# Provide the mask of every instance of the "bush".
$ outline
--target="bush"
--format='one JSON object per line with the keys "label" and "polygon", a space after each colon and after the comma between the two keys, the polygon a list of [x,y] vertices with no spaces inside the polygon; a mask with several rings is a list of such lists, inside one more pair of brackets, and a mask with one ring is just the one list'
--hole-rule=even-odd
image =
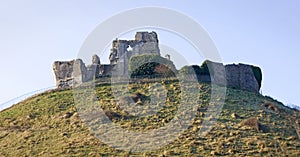
{"label": "bush", "polygon": [[208,62],[210,62],[206,60],[206,61],[203,62],[201,66],[196,65],[186,66],[182,67],[179,71],[179,74],[184,75],[190,74],[194,74],[198,76],[201,75],[210,75],[210,72],[208,66]]}
{"label": "bush", "polygon": [[197,75],[201,73],[201,70],[199,66],[197,65],[193,65],[191,66],[185,66],[180,69],[179,72],[180,75],[195,74]]}
{"label": "bush", "polygon": [[154,75],[164,77],[173,77],[176,75],[177,71],[172,61],[169,60],[158,55],[144,54],[142,55],[136,55],[131,57],[129,63],[129,71],[131,74],[131,76],[149,76]]}

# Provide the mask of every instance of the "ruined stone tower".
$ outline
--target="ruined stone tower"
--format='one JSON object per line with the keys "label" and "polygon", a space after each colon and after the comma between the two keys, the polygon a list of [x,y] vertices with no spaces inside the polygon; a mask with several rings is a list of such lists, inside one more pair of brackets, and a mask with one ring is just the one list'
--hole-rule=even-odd
{"label": "ruined stone tower", "polygon": [[135,55],[148,54],[153,54],[160,55],[159,43],[158,38],[156,32],[137,32],[135,36],[135,40],[119,40],[117,39],[113,41],[110,55],[109,59],[111,65],[117,65],[117,70],[118,70],[117,74],[120,75],[128,75],[128,64],[131,57],[131,56]]}
{"label": "ruined stone tower", "polygon": [[138,55],[147,53],[160,55],[159,44],[158,38],[156,32],[137,32],[135,36],[135,40],[117,40],[119,39],[114,40],[112,44],[111,53],[109,58],[111,64],[116,64],[119,62],[123,62],[123,61],[128,59],[129,58],[133,55]]}
{"label": "ruined stone tower", "polygon": [[112,73],[122,76],[128,76],[128,64],[131,56],[135,55],[148,54],[153,54],[160,55],[159,43],[158,38],[156,32],[137,32],[134,40],[119,40],[117,39],[112,42],[112,46],[109,58],[110,64],[100,64],[100,59],[96,54],[92,58],[92,64],[86,66],[81,59],[78,59],[67,62],[65,61],[56,61],[53,65],[54,75],[55,73],[56,85],[58,87],[71,87],[71,86],[92,80],[97,77],[106,76],[112,75]]}

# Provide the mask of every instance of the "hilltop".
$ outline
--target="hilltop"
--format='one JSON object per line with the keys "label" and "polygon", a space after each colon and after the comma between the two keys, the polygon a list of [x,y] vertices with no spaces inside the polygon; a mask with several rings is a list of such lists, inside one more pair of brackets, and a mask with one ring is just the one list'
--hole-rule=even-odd
{"label": "hilltop", "polygon": [[[211,84],[199,83],[198,87],[200,99],[190,100],[193,105],[197,106],[196,116],[186,130],[176,137],[174,141],[156,150],[148,151],[142,153],[119,150],[111,147],[95,137],[79,115],[77,106],[74,103],[73,91],[70,89],[58,89],[42,93],[28,99],[0,112],[0,156],[112,156],[211,156],[215,156],[219,155],[224,156],[300,156],[300,143],[299,134],[300,116],[299,111],[294,110],[269,97],[265,97],[256,93],[246,91],[237,89],[227,88],[226,97],[224,105],[219,116],[216,120],[216,125],[204,136],[199,136],[198,131],[205,126],[200,125],[206,118],[213,119],[216,117],[205,117],[210,100],[211,88]],[[150,116],[140,117],[130,114],[119,108],[113,95],[112,90],[112,86],[108,84],[101,84],[96,86],[96,93],[97,97],[96,101],[100,102],[98,107],[104,109],[106,114],[117,126],[134,131],[146,131],[159,128],[170,122],[176,113],[181,97],[180,82],[176,81],[165,81],[160,83],[166,88],[168,101],[162,109]],[[131,84],[127,87],[130,92],[131,96],[145,95],[145,98],[135,103],[140,105],[147,104],[147,99],[151,94],[148,90],[150,86],[154,86],[156,84],[150,82],[146,83],[137,83]],[[127,141],[119,141],[124,145]]]}
{"label": "hilltop", "polygon": [[53,67],[57,89],[38,94],[0,112],[0,156],[235,156],[300,156],[300,114],[298,110],[292,109],[273,99],[259,94],[262,81],[262,73],[260,68],[252,65],[240,64],[225,65],[207,60],[200,65],[188,65],[177,70],[169,55],[161,58],[160,53],[158,35],[154,32],[137,32],[134,40],[121,40],[117,39],[113,41],[108,64],[101,64],[99,56],[93,55],[91,65],[87,65],[80,59],[68,61],[55,61]]}

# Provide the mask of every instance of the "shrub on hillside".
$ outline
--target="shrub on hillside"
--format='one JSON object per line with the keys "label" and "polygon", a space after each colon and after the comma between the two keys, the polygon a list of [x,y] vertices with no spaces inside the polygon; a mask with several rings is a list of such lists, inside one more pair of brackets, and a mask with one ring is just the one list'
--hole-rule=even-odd
{"label": "shrub on hillside", "polygon": [[255,66],[252,66],[252,70],[255,77],[259,85],[259,87],[261,87],[262,77],[262,72],[260,68]]}
{"label": "shrub on hillside", "polygon": [[201,75],[210,75],[210,72],[208,66],[208,62],[207,60],[203,62],[201,66],[196,65],[186,66],[182,67],[179,71],[179,74],[184,75],[192,74]]}
{"label": "shrub on hillside", "polygon": [[191,66],[185,66],[180,69],[179,72],[180,76],[181,75],[196,74],[197,75],[201,73],[201,70],[199,66],[197,65],[193,65]]}
{"label": "shrub on hillside", "polygon": [[129,63],[129,71],[132,77],[133,76],[154,76],[152,75],[163,77],[173,77],[176,75],[177,71],[173,62],[169,60],[158,55],[144,54],[142,55],[136,55],[131,57]]}

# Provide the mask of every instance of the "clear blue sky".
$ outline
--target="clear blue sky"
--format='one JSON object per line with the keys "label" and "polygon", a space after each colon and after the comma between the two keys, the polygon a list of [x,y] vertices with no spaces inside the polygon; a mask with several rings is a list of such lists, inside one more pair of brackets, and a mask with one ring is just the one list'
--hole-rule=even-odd
{"label": "clear blue sky", "polygon": [[[192,18],[204,27],[208,32],[218,48],[224,63],[247,63],[260,66],[263,71],[263,85],[262,90],[264,95],[268,95],[285,103],[300,104],[299,90],[300,84],[299,63],[300,55],[300,2],[295,0],[282,1],[272,0],[264,0],[238,1],[234,0],[218,1],[214,0],[200,1],[159,0],[143,1],[138,0],[118,1],[114,0],[106,1],[95,0],[91,1],[59,0],[25,0],[13,0],[7,1],[1,0],[0,5],[0,40],[1,72],[0,83],[1,87],[0,96],[0,104],[25,93],[54,85],[54,79],[52,69],[52,63],[56,60],[70,60],[76,57],[81,45],[89,33],[99,24],[113,15],[132,8],[147,6],[156,6],[170,8],[185,14]],[[202,60],[198,60],[200,65]]]}

